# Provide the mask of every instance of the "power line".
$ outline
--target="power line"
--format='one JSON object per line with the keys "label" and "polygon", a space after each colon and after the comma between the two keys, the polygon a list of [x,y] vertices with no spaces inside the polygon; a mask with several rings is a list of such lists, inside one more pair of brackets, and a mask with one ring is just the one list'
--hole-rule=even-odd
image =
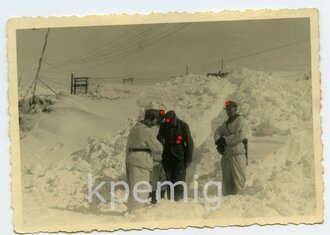
{"label": "power line", "polygon": [[268,49],[260,51],[245,55],[237,57],[232,58],[227,60],[227,62],[230,62],[238,60],[249,57],[265,53],[275,50],[283,48],[292,46],[298,44],[302,43],[303,42],[310,41],[306,39],[305,39],[303,40],[302,40],[286,44],[275,47]]}
{"label": "power line", "polygon": [[52,71],[50,70],[54,68],[46,61],[43,62],[48,66],[48,69],[44,70],[41,70],[40,73],[42,73],[42,74],[46,72],[49,73],[57,74],[59,73],[65,76],[71,76],[71,74],[67,73],[63,72],[65,71],[54,70],[56,71]]}
{"label": "power line", "polygon": [[[146,43],[150,43],[142,47],[147,48],[159,41],[169,36],[169,35],[174,33],[182,27],[178,26],[175,26],[165,31],[155,36],[157,37],[153,37],[146,40],[145,41],[144,43],[140,43],[140,45]],[[97,61],[89,61],[94,63],[98,62],[101,62],[101,64],[99,64],[95,65],[99,67],[99,66],[109,62],[109,59],[121,58],[124,58],[128,56],[136,53],[139,52],[139,48],[135,46],[134,49],[128,49],[117,54],[115,54],[109,57],[106,57],[106,59],[103,55],[101,60]]]}
{"label": "power line", "polygon": [[[89,55],[93,53],[97,54],[97,52],[96,51],[101,49],[104,50],[107,46],[111,45],[109,43],[109,41],[107,41],[101,44],[97,47],[90,50],[86,52],[82,55],[81,56],[76,58],[77,59],[85,57],[87,55]],[[134,32],[144,26],[142,25],[138,25],[140,26],[136,27],[132,30],[131,30],[128,32],[120,35],[114,39],[113,40],[113,41],[117,41],[128,36],[130,34]]]}
{"label": "power line", "polygon": [[40,82],[46,87],[50,90],[56,95],[57,95],[57,92],[54,90],[48,85],[43,81],[42,80],[38,78],[39,83]]}
{"label": "power line", "polygon": [[[87,69],[93,67],[98,67],[105,64],[110,62],[111,61],[115,61],[115,59],[121,58],[121,59],[138,52],[138,48],[134,48],[136,49],[127,50],[122,52],[123,53],[116,54],[106,58],[101,59],[103,60],[97,61],[92,61],[90,62],[95,63],[99,62],[98,64],[89,66],[79,67],[71,71],[75,71],[79,69]],[[173,34],[179,30],[184,28],[188,25],[187,24],[183,24],[185,25],[176,26],[169,29],[159,34],[155,37],[152,38],[145,41],[145,43],[150,43],[142,47],[147,48],[164,39],[165,38],[166,38]]]}
{"label": "power line", "polygon": [[[120,58],[124,58],[130,55],[137,53],[142,53],[140,49],[142,46],[143,50],[152,46],[167,37],[182,29],[188,25],[188,22],[183,25],[178,25],[171,28],[159,34],[155,35],[149,35],[154,33],[156,29],[160,28],[160,26],[156,25],[141,32],[127,40],[118,43],[114,45],[106,51],[102,53],[96,53],[91,57],[80,60],[74,59],[76,62],[73,64],[67,64],[61,69],[65,68],[69,69],[69,67],[75,71],[79,69],[87,69],[91,67],[98,67],[110,62],[115,61]],[[307,39],[301,40],[281,45],[264,50],[236,57],[226,60],[226,62],[231,62],[259,55],[284,48],[290,47],[307,41]],[[219,60],[215,61],[208,65],[218,64]],[[89,64],[90,63],[94,63],[89,66],[85,66],[81,67],[81,65]],[[142,42],[137,42],[140,38],[145,40]],[[262,61],[257,63],[258,64],[268,62],[266,61]],[[53,67],[51,70],[58,69],[57,67]],[[117,50],[117,53],[111,54],[112,52]],[[255,64],[251,64],[246,66],[254,66]],[[145,38],[146,35],[152,36]],[[100,46],[98,47],[101,49],[104,47]],[[129,35],[127,34],[121,34],[124,35]]]}
{"label": "power line", "polygon": [[[82,64],[84,64],[92,61],[96,59],[106,57],[106,56],[112,54],[110,53],[118,48],[123,47],[125,47],[122,49],[125,49],[133,46],[134,43],[136,43],[135,40],[139,39],[144,36],[147,35],[152,32],[155,28],[159,27],[159,25],[152,25],[152,26],[145,30],[144,30],[136,35],[134,35],[126,40],[121,42],[117,43],[110,48],[104,52],[100,54],[96,54],[92,56],[89,56],[91,55],[85,53],[85,58],[79,57],[75,59],[71,60],[72,61],[76,61],[68,65],[68,62],[59,66],[56,66],[52,69],[64,68],[77,64],[77,65]],[[117,38],[117,40],[120,38],[127,36],[128,34],[132,32],[131,30],[129,33],[121,35],[121,36]],[[78,59],[81,58],[80,60]]]}
{"label": "power line", "polygon": [[156,29],[160,27],[161,26],[155,25],[154,25],[151,27],[132,38],[127,42],[126,43],[127,45],[122,46],[120,45],[124,43],[121,43],[117,44],[117,45],[110,49],[113,49],[103,54],[96,56],[92,57],[88,57],[87,60],[87,61],[91,61],[94,59],[103,58],[111,54],[111,52],[115,50],[119,47],[124,47],[120,49],[125,50],[129,49],[132,47],[136,47],[136,40],[138,40],[151,33],[154,32],[155,27]]}
{"label": "power line", "polygon": [[[62,63],[59,65],[55,66],[55,68],[59,68],[63,66],[64,65],[66,65],[71,62],[75,62],[74,63],[81,58],[84,59],[86,55],[89,55],[95,53],[95,50],[98,50],[109,45],[109,42],[105,42],[95,48],[92,49],[85,52],[76,58],[72,59],[69,60],[64,63]],[[138,27],[131,31],[130,31],[127,33],[122,34],[118,37],[113,40],[118,40],[122,38],[123,37],[125,37],[136,30],[137,29],[139,29],[139,27]]]}
{"label": "power line", "polygon": [[[230,62],[236,61],[242,59],[248,58],[253,56],[260,55],[276,50],[292,46],[299,44],[303,42],[308,41],[307,39],[303,39],[298,41],[285,44],[274,47],[260,51],[255,52],[253,53],[240,56],[232,58],[228,60],[226,60],[227,63]],[[218,60],[215,62],[210,63],[207,65],[203,65],[202,69],[203,68],[206,68],[214,65],[219,63],[219,60]],[[265,61],[260,62],[263,63],[267,61]],[[247,66],[252,66],[253,64],[249,65]],[[237,68],[237,67],[235,67],[233,68]]]}
{"label": "power line", "polygon": [[[276,61],[276,60],[284,58],[282,57],[284,56],[280,56],[266,60],[264,60],[254,63],[252,63],[244,65],[234,67],[234,69],[240,69],[245,67],[249,67],[265,63],[272,61]],[[305,51],[304,47],[303,49],[301,49],[297,51],[295,51],[295,53],[299,53],[300,52]]]}

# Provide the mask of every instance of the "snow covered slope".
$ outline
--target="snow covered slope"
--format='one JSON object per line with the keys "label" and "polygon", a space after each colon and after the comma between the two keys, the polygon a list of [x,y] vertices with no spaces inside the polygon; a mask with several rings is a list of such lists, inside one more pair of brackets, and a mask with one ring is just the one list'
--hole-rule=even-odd
{"label": "snow covered slope", "polygon": [[[300,74],[286,73],[267,73],[248,70],[241,70],[232,73],[224,79],[194,75],[179,77],[152,87],[141,88],[138,92],[130,94],[131,102],[135,107],[135,112],[116,133],[108,136],[94,138],[91,134],[87,147],[78,151],[72,149],[71,156],[64,158],[69,160],[47,167],[33,165],[24,169],[24,191],[26,200],[33,200],[40,202],[47,198],[49,207],[61,208],[60,215],[64,210],[90,211],[86,198],[87,176],[90,172],[96,181],[125,179],[124,152],[127,136],[130,129],[139,118],[143,109],[151,107],[177,111],[178,117],[189,123],[196,146],[194,157],[194,164],[188,173],[188,179],[194,174],[200,175],[199,181],[202,186],[209,180],[221,180],[221,173],[219,165],[220,157],[216,152],[212,137],[214,130],[226,117],[223,109],[225,100],[236,100],[240,105],[240,112],[248,122],[251,130],[250,163],[248,167],[248,179],[246,191],[243,195],[224,197],[221,208],[213,212],[205,210],[202,202],[195,204],[192,200],[188,203],[178,202],[175,208],[166,200],[157,205],[149,207],[137,212],[136,215],[108,215],[107,219],[114,221],[134,221],[148,219],[166,219],[170,213],[172,218],[184,219],[178,209],[184,210],[194,218],[235,217],[250,217],[282,215],[309,215],[315,210],[313,138],[312,125],[311,81],[302,80]],[[108,211],[108,205],[100,204],[95,212]],[[102,100],[106,93],[96,95]],[[259,146],[264,147],[265,151],[258,151]],[[118,208],[119,211],[125,211],[125,206]],[[36,205],[30,201],[31,208]]]}

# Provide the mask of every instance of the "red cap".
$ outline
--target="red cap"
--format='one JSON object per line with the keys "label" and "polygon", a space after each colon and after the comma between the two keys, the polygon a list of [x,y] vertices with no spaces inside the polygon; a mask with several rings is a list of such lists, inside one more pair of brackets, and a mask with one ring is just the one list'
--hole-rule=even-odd
{"label": "red cap", "polygon": [[170,118],[168,118],[164,121],[167,123],[170,123],[171,122]]}
{"label": "red cap", "polygon": [[182,140],[182,136],[178,136],[177,138],[178,140]]}
{"label": "red cap", "polygon": [[159,109],[159,114],[162,115],[166,114],[165,113],[165,112],[162,108],[160,111]]}
{"label": "red cap", "polygon": [[182,142],[180,140],[176,140],[176,144],[180,144]]}

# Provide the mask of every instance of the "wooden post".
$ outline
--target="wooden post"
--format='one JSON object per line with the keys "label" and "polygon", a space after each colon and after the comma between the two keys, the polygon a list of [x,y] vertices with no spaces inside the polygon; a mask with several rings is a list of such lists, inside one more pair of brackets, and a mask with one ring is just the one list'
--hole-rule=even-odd
{"label": "wooden post", "polygon": [[76,95],[76,79],[74,79],[74,95]]}
{"label": "wooden post", "polygon": [[40,56],[37,70],[35,78],[35,82],[33,90],[33,100],[35,99],[35,95],[37,84],[39,77],[39,73],[41,68],[42,62],[46,47],[49,33],[50,29],[49,27],[45,36],[45,39],[41,54],[41,56]]}
{"label": "wooden post", "polygon": [[70,93],[73,94],[73,90],[74,80],[73,74],[71,74],[71,86]]}
{"label": "wooden post", "polygon": [[20,75],[18,83],[18,88],[20,86],[22,77]]}
{"label": "wooden post", "polygon": [[88,92],[88,86],[89,82],[88,84],[88,78],[86,78],[86,83],[85,90],[85,94],[89,93]]}

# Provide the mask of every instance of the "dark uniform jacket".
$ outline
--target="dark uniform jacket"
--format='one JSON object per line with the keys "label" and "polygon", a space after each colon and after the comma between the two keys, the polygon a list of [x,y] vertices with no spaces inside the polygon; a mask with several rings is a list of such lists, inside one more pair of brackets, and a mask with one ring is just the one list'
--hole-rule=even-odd
{"label": "dark uniform jacket", "polygon": [[157,138],[163,145],[164,149],[162,157],[164,161],[171,160],[174,158],[185,163],[188,163],[192,161],[192,157],[194,145],[193,141],[189,127],[187,123],[179,119],[177,119],[175,124],[170,125],[163,123],[160,128]]}

